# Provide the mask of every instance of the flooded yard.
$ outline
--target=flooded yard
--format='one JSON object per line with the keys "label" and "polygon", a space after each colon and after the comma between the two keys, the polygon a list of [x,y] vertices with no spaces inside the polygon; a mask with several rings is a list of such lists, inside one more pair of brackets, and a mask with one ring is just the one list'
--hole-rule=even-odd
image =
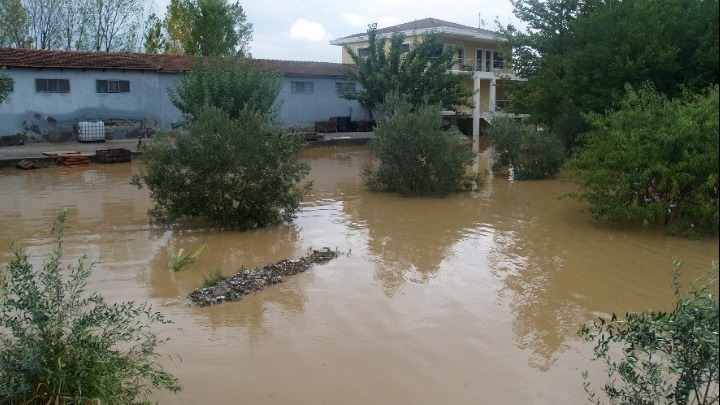
{"label": "flooded yard", "polygon": [[[684,280],[700,274],[718,255],[718,238],[693,241],[664,234],[661,230],[642,231],[633,227],[608,226],[593,220],[576,201],[557,198],[575,186],[561,180],[517,182],[488,174],[480,191],[443,198],[407,198],[364,191],[361,180],[362,165],[369,159],[364,146],[308,149],[303,156],[311,163],[313,188],[292,225],[246,232],[184,227],[165,228],[149,224],[146,212],[151,205],[146,189],[139,190],[128,183],[141,164],[92,165],[82,168],[50,168],[32,171],[0,170],[0,264],[3,269],[11,257],[6,241],[14,240],[39,262],[51,252],[50,224],[62,206],[69,208],[65,245],[67,258],[76,258],[85,251],[97,264],[89,286],[112,301],[148,301],[175,323],[159,327],[159,333],[172,339],[161,347],[167,369],[179,377],[184,389],[177,395],[158,391],[153,398],[163,404],[249,403],[254,404],[441,404],[515,403],[550,404],[584,402],[581,371],[588,368],[599,386],[605,378],[600,364],[590,361],[593,346],[580,341],[576,334],[580,324],[608,314],[672,307],[671,271],[673,256],[684,260]],[[338,250],[340,257],[233,303],[204,308],[189,306],[185,299],[217,267],[225,274],[307,254],[309,248]],[[175,273],[167,269],[167,247],[170,242],[187,250],[206,243],[198,261]],[[483,174],[490,167],[488,150],[480,156],[478,171]]]}

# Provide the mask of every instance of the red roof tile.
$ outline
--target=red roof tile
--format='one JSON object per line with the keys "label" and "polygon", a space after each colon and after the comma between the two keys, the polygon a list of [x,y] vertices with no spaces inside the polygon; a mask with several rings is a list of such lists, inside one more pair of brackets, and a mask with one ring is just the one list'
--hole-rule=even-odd
{"label": "red roof tile", "polygon": [[[0,48],[0,66],[20,68],[92,69],[111,69],[141,71],[176,72],[190,70],[196,63],[197,57],[189,55],[163,55],[132,53],[42,50],[9,48]],[[276,71],[284,75],[309,76],[346,76],[346,68],[350,65],[344,65],[339,63],[253,59],[262,66]]]}

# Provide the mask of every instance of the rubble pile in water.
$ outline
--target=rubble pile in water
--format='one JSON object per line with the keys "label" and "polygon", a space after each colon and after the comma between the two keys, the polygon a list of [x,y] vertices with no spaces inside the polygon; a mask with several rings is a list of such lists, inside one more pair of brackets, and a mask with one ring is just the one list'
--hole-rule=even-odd
{"label": "rubble pile in water", "polygon": [[326,248],[320,251],[314,249],[311,254],[296,260],[285,260],[256,269],[243,270],[231,276],[222,279],[212,286],[197,289],[187,297],[194,304],[202,306],[209,306],[225,302],[240,300],[246,294],[263,289],[267,286],[283,282],[283,277],[307,271],[315,263],[323,263],[337,257],[337,252]]}

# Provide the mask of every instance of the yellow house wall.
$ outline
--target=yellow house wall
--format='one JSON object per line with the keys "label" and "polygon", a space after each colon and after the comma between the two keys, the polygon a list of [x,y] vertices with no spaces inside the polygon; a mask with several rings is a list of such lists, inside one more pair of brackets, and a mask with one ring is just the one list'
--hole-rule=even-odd
{"label": "yellow house wall", "polygon": [[[493,41],[476,41],[462,40],[451,38],[443,38],[440,39],[444,44],[451,45],[459,48],[463,48],[465,53],[465,64],[475,66],[476,53],[477,49],[488,50],[494,51],[498,49],[497,43]],[[341,57],[342,63],[351,64],[353,62],[343,45]],[[354,51],[357,52],[359,48],[363,48],[368,46],[368,41],[362,41],[364,42],[355,43],[347,45]],[[412,44],[416,41],[421,43],[424,37],[421,35],[419,36],[407,36],[404,42]],[[389,47],[389,40],[386,44],[386,51]]]}

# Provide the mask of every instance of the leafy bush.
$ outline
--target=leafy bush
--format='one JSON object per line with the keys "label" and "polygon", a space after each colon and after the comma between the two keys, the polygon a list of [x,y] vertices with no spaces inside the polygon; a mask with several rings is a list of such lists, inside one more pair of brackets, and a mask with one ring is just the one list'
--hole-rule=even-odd
{"label": "leafy bush", "polygon": [[[625,320],[620,320],[613,314],[611,320],[601,319],[591,327],[583,325],[579,333],[588,341],[596,341],[595,358],[603,361],[606,365],[608,380],[603,388],[604,395],[614,404],[651,404],[670,403],[685,404],[689,403],[704,404],[718,403],[720,388],[718,375],[719,367],[718,318],[719,310],[717,292],[718,268],[715,263],[706,273],[704,283],[688,294],[682,292],[679,280],[681,263],[675,260],[673,274],[676,307],[671,313],[647,311],[640,313],[626,314]],[[585,389],[591,401],[600,405],[600,396],[591,389],[587,371],[583,372]]]}
{"label": "leafy bush", "polygon": [[565,154],[563,144],[554,134],[527,130],[524,125],[509,117],[495,117],[488,131],[493,149],[494,157],[493,170],[497,171],[506,168],[513,168],[515,179],[524,180],[542,179],[555,176],[562,166]]}
{"label": "leafy bush", "polygon": [[577,108],[569,98],[564,98],[560,104],[557,115],[553,119],[551,127],[551,131],[558,136],[563,143],[566,152],[570,153],[574,147],[578,146],[580,135],[587,132],[591,129],[590,125]]}
{"label": "leafy bush", "polygon": [[575,179],[580,186],[579,200],[589,202],[593,217],[611,220],[631,220],[639,217],[644,226],[663,221],[672,230],[680,230],[689,234],[698,233],[717,234],[719,221],[718,200],[719,149],[718,86],[702,94],[687,94],[671,101],[648,86],[637,91],[628,87],[626,96],[616,109],[605,114],[593,116],[595,130],[584,139],[584,146],[578,148],[569,163],[575,174]]}
{"label": "leafy bush", "polygon": [[276,99],[282,85],[281,77],[265,68],[257,61],[245,58],[217,57],[218,58],[199,59],[193,69],[186,74],[181,75],[175,88],[169,90],[170,99],[175,106],[189,119],[197,117],[202,109],[208,105],[216,107],[227,112],[231,118],[235,119],[239,118],[242,110],[247,109],[257,110],[263,113],[269,113]]}
{"label": "leafy bush", "polygon": [[84,255],[75,266],[62,267],[62,239],[67,211],[62,210],[55,221],[52,231],[56,244],[52,255],[40,270],[36,270],[25,253],[13,246],[14,258],[8,265],[6,275],[2,279],[0,297],[0,403],[24,403],[55,404],[78,403],[128,404],[146,400],[151,387],[179,391],[180,387],[176,378],[164,371],[156,361],[156,346],[162,342],[151,329],[150,325],[155,322],[168,323],[161,314],[154,312],[145,304],[137,306],[131,303],[108,305],[99,293],[85,294],[86,282],[92,270]]}
{"label": "leafy bush", "polygon": [[479,178],[468,176],[466,168],[474,162],[475,155],[467,144],[466,139],[457,129],[443,130],[443,125],[440,106],[424,104],[414,110],[410,103],[393,95],[387,97],[387,102],[380,107],[373,139],[368,143],[371,154],[380,162],[366,166],[364,174],[365,183],[371,190],[396,192],[405,196],[413,194],[422,195],[445,195],[471,188],[480,181]]}
{"label": "leafy bush", "polygon": [[148,144],[143,154],[145,166],[139,175],[133,176],[133,183],[139,187],[146,185],[155,204],[149,213],[152,219],[159,221],[173,221],[181,219],[194,218],[225,227],[240,229],[269,226],[292,220],[299,209],[299,203],[306,189],[299,186],[299,182],[309,171],[309,165],[300,160],[300,154],[305,146],[303,138],[297,134],[283,132],[273,128],[263,113],[246,108],[240,111],[237,119],[230,118],[227,113],[215,107],[206,107],[188,127],[188,132],[179,132],[174,140],[160,133],[153,142]]}

